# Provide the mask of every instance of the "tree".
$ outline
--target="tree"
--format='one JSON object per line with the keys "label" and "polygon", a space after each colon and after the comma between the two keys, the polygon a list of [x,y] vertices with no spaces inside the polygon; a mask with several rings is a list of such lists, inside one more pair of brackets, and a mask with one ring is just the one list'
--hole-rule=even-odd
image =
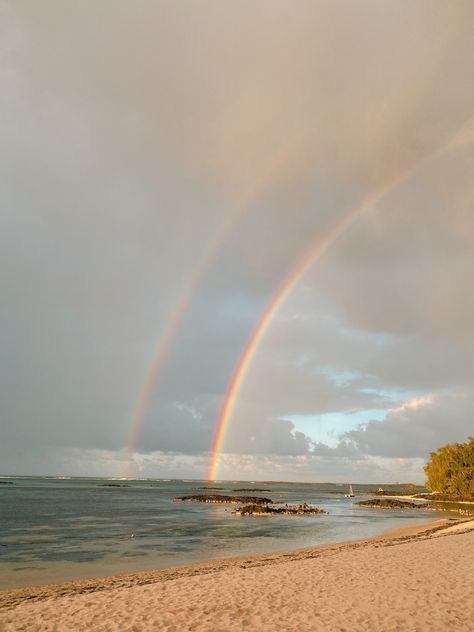
{"label": "tree", "polygon": [[446,445],[439,448],[436,452],[432,452],[428,461],[424,468],[427,479],[426,486],[430,491],[451,494],[459,496],[469,496],[474,495],[474,437],[470,437],[465,443],[455,443]]}

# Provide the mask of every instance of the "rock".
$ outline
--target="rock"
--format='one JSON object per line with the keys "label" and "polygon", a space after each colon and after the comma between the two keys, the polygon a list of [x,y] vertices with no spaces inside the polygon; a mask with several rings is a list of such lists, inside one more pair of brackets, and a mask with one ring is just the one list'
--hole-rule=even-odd
{"label": "rock", "polygon": [[225,488],[219,487],[213,487],[207,486],[209,487],[203,486],[201,487],[193,487],[192,490],[195,491],[204,491],[208,490],[212,491],[217,490],[222,490]]}
{"label": "rock", "polygon": [[269,492],[273,491],[269,489],[251,488],[242,488],[238,489],[234,489],[231,491],[238,492]]}
{"label": "rock", "polygon": [[232,513],[244,516],[256,516],[279,515],[304,515],[325,514],[329,513],[317,507],[312,507],[305,503],[298,505],[274,505],[270,506],[266,504],[256,504],[250,503],[232,510]]}
{"label": "rock", "polygon": [[262,504],[260,503],[268,504],[273,502],[271,499],[263,497],[249,496],[240,496],[214,495],[201,494],[197,495],[192,495],[177,497],[173,499],[190,502],[217,503],[243,503]]}
{"label": "rock", "polygon": [[360,506],[372,508],[391,509],[432,509],[431,505],[424,503],[415,503],[407,501],[403,501],[391,498],[386,498],[382,499],[374,499],[356,502],[353,504]]}
{"label": "rock", "polygon": [[467,502],[474,503],[474,495],[460,495],[448,494],[437,492],[431,492],[433,493],[420,494],[416,494],[416,498],[418,498],[435,501],[446,502]]}

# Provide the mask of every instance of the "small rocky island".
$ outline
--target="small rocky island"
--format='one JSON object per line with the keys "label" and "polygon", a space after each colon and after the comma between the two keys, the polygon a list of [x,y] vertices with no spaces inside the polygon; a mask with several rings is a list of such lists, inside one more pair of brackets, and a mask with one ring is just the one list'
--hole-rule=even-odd
{"label": "small rocky island", "polygon": [[241,488],[239,489],[234,489],[231,491],[238,492],[255,492],[259,493],[260,492],[269,492],[273,491],[269,489],[253,488]]}
{"label": "small rocky island", "polygon": [[294,516],[324,514],[329,513],[321,509],[304,503],[297,505],[290,505],[280,503],[276,504],[270,499],[265,497],[251,496],[226,495],[220,494],[212,495],[200,494],[177,497],[173,499],[186,502],[217,503],[223,504],[230,503],[241,505],[232,510],[232,514],[244,516],[262,516],[277,515]]}
{"label": "small rocky island", "polygon": [[354,504],[360,506],[371,508],[392,509],[432,509],[431,505],[427,503],[415,503],[407,501],[402,501],[397,499],[391,498],[386,498],[382,499],[374,499],[362,501],[355,502]]}
{"label": "small rocky island", "polygon": [[267,504],[257,503],[259,504],[251,503],[231,510],[233,514],[244,516],[256,516],[279,515],[304,515],[325,514],[329,513],[317,507],[313,507],[305,503],[298,505],[290,505],[286,504],[282,505],[274,505],[270,506]]}
{"label": "small rocky island", "polygon": [[232,496],[220,494],[216,495],[201,494],[191,495],[176,497],[173,499],[189,502],[216,503],[228,503],[251,504],[270,504],[274,502],[271,499],[263,497],[251,496]]}
{"label": "small rocky island", "polygon": [[200,486],[202,487],[193,487],[192,490],[195,491],[215,491],[213,490],[220,491],[225,489],[222,487]]}

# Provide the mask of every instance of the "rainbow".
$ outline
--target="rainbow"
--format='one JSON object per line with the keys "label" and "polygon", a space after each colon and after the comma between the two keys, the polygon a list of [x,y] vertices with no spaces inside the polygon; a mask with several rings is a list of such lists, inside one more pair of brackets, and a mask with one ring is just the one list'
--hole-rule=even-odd
{"label": "rainbow", "polygon": [[[298,143],[303,136],[299,134],[278,149],[273,155],[261,174],[251,192],[242,197],[236,208],[221,225],[216,232],[207,252],[196,267],[194,272],[181,291],[173,308],[170,312],[157,343],[137,401],[133,411],[130,425],[125,442],[126,451],[131,456],[137,449],[147,413],[149,411],[152,399],[172,348],[190,305],[198,289],[213,263],[231,236],[237,224],[259,198],[281,174],[290,162]],[[128,462],[124,467],[124,475],[128,470]]]}
{"label": "rainbow", "polygon": [[273,317],[297,283],[338,238],[343,233],[353,224],[360,215],[375,205],[391,191],[398,186],[420,167],[440,156],[466,145],[474,140],[474,121],[471,120],[465,125],[440,148],[406,168],[377,187],[335,222],[325,234],[314,241],[309,248],[285,277],[263,312],[246,343],[232,374],[216,426],[210,451],[210,457],[206,479],[212,481],[216,480],[220,458],[227,430],[239,392],[249,367]]}
{"label": "rainbow", "polygon": [[159,378],[162,373],[171,349],[185,317],[190,303],[209,267],[213,254],[209,254],[197,269],[190,281],[182,290],[178,299],[166,322],[154,352],[150,366],[136,406],[134,410],[130,427],[126,441],[126,449],[130,455],[137,449],[146,416]]}

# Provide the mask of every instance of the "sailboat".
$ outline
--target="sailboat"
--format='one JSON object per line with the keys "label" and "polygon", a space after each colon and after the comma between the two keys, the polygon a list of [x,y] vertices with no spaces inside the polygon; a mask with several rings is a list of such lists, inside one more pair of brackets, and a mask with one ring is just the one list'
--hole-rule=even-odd
{"label": "sailboat", "polygon": [[354,497],[353,489],[352,485],[349,485],[349,493],[346,493],[345,496],[346,498],[350,498]]}

